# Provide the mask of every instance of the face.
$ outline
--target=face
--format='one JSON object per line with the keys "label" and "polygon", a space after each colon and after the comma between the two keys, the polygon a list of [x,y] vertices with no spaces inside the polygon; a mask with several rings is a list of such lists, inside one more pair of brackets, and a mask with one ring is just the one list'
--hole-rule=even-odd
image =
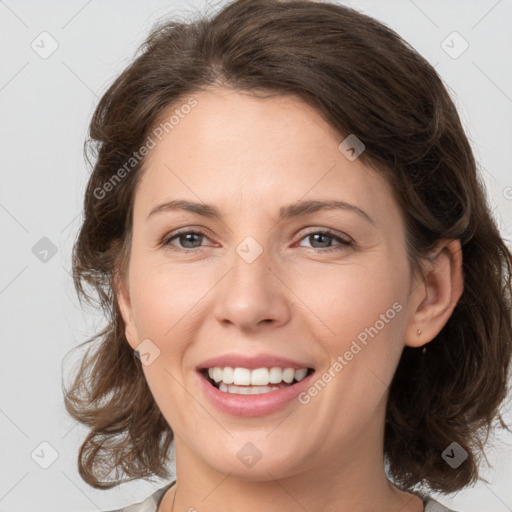
{"label": "face", "polygon": [[[356,159],[351,161],[337,148],[343,140],[313,109],[292,96],[263,99],[225,88],[194,94],[197,104],[152,150],[135,195],[131,254],[124,290],[118,294],[130,347],[141,349],[144,372],[156,402],[175,434],[176,450],[204,468],[247,479],[263,480],[318,468],[319,464],[342,464],[380,446],[387,391],[404,346],[409,343],[417,282],[412,282],[406,254],[404,221],[385,179]],[[197,203],[205,212],[171,207],[168,203],[177,200]],[[340,201],[341,207],[315,209],[311,204]],[[209,372],[221,382],[214,387],[208,376],[208,368],[235,368]],[[310,207],[299,209],[300,204],[311,201]]]}

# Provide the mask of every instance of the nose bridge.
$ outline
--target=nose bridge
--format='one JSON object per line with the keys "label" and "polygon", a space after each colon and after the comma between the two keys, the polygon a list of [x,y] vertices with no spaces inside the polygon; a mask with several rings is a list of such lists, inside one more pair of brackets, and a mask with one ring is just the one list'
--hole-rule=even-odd
{"label": "nose bridge", "polygon": [[[248,235],[236,246],[231,261],[233,269],[232,274],[233,285],[237,285],[253,287],[254,291],[252,295],[267,293],[269,274],[273,275],[270,270],[272,263],[272,257],[267,244],[260,243],[254,236]],[[260,241],[262,236],[259,236]]]}
{"label": "nose bridge", "polygon": [[261,322],[267,323],[271,320],[276,324],[280,324],[286,321],[289,314],[285,287],[283,287],[275,274],[275,270],[279,265],[274,264],[271,251],[257,240],[255,236],[247,235],[235,246],[232,255],[227,259],[231,269],[219,290],[216,300],[216,316],[219,321],[236,324],[241,328],[249,328],[254,327]]}

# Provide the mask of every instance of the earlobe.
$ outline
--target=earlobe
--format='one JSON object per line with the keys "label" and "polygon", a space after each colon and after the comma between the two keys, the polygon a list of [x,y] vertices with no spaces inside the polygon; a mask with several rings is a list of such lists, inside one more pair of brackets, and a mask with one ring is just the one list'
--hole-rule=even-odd
{"label": "earlobe", "polygon": [[431,256],[431,266],[427,271],[422,283],[418,288],[417,298],[411,298],[418,303],[413,305],[414,312],[406,331],[405,344],[412,347],[419,347],[429,342],[437,336],[449,319],[463,291],[462,250],[459,240],[446,240],[442,239]]}
{"label": "earlobe", "polygon": [[118,305],[125,327],[125,335],[128,342],[134,350],[138,343],[135,326],[133,318],[132,306],[131,303],[129,289],[123,279],[116,277],[115,282],[115,293]]}

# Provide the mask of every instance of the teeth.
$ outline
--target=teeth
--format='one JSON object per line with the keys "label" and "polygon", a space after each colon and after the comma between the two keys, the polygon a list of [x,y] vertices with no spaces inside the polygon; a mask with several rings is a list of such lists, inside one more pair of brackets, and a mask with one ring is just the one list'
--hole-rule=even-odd
{"label": "teeth", "polygon": [[270,392],[276,390],[281,389],[281,387],[285,387],[283,385],[279,386],[244,386],[228,385],[223,382],[220,382],[219,387],[220,391],[229,393],[234,394],[261,394]]}
{"label": "teeth", "polygon": [[298,382],[302,380],[306,377],[307,373],[307,368],[303,368],[295,371],[295,378]]}
{"label": "teeth", "polygon": [[[251,370],[245,368],[241,368],[237,367],[238,368],[234,368],[233,377],[233,383],[236,385],[250,385],[251,383]],[[222,373],[223,375],[223,371],[221,369]]]}
{"label": "teeth", "polygon": [[234,371],[231,367],[227,367],[222,370],[222,379],[220,380],[226,384],[232,384],[234,381]]}
{"label": "teeth", "polygon": [[[270,384],[279,384],[283,382],[290,385],[294,380],[298,382],[305,378],[307,372],[307,368],[303,368],[296,370],[292,368],[278,368],[280,367],[250,369],[239,367],[234,368],[230,367],[215,367],[208,369],[208,374],[211,379],[220,384],[219,388],[222,392],[222,384],[226,385],[226,390],[229,391],[227,385],[241,386],[266,387]],[[240,394],[250,394],[252,391],[248,393],[241,391]],[[266,391],[257,391],[260,392],[268,392]]]}
{"label": "teeth", "polygon": [[251,371],[251,380],[250,384],[254,386],[256,385],[263,386],[267,385],[270,382],[269,377],[269,370],[266,368],[260,368]]}
{"label": "teeth", "polygon": [[215,381],[216,382],[220,382],[222,379],[222,373],[223,373],[221,368],[215,367],[213,371],[213,378]]}
{"label": "teeth", "polygon": [[294,380],[295,374],[295,370],[291,368],[287,368],[283,371],[282,376],[283,374],[283,379],[286,383],[290,383]]}
{"label": "teeth", "polygon": [[280,369],[282,368],[274,367],[270,369],[269,376],[269,382],[272,383],[278,383],[282,381],[283,374],[283,370]]}

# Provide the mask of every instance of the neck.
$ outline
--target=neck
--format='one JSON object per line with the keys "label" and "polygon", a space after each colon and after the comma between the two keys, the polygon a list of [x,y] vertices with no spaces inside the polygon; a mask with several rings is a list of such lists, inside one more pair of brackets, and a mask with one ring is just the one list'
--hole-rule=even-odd
{"label": "neck", "polygon": [[[176,484],[166,493],[157,512],[216,512],[220,510],[227,512],[259,512],[263,509],[267,512],[298,512],[318,510],[325,512],[351,512],[377,509],[381,512],[423,512],[424,508],[421,499],[415,495],[403,492],[391,484],[385,474],[383,458],[370,460],[365,457],[367,450],[355,449],[362,455],[350,466],[345,458],[335,457],[321,465],[317,465],[294,474],[274,479],[268,470],[266,480],[256,481],[237,478],[230,474],[222,474],[205,465],[178,439],[175,441],[177,466],[176,471]],[[349,460],[355,460],[351,453]]]}

